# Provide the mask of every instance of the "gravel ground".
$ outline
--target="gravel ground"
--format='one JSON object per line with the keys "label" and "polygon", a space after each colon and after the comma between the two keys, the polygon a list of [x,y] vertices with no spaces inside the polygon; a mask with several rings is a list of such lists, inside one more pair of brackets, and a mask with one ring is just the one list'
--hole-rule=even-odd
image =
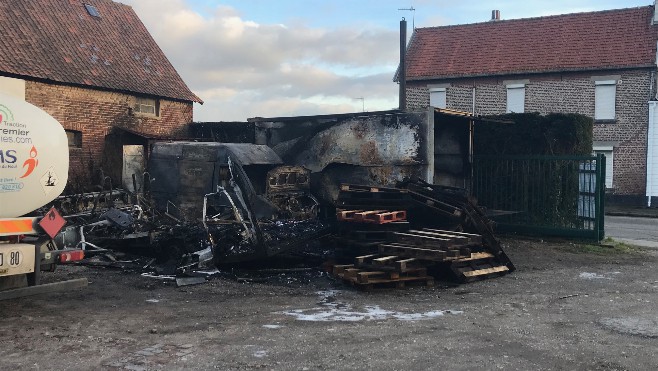
{"label": "gravel ground", "polygon": [[358,369],[402,370],[423,369],[466,370],[480,369],[535,370],[652,370],[658,367],[658,250],[619,251],[605,248],[582,248],[569,243],[505,239],[504,246],[518,270],[509,276],[457,286],[439,283],[434,287],[416,287],[404,289],[360,292],[333,281],[320,272],[279,275],[262,283],[243,283],[220,277],[202,285],[177,288],[175,284],[117,270],[78,266],[66,267],[48,276],[49,281],[87,276],[91,285],[83,289],[0,302],[0,355],[3,369],[87,370],[92,369],[164,370],[181,369],[273,369],[277,370]]}

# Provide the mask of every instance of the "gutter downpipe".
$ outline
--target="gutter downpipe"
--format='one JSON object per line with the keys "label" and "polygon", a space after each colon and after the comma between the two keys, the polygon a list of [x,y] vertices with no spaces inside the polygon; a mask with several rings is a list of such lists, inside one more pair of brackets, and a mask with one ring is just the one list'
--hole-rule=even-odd
{"label": "gutter downpipe", "polygon": [[654,143],[657,136],[656,129],[656,116],[655,112],[658,106],[658,101],[653,100],[648,102],[649,114],[647,137],[647,147],[646,170],[647,168],[646,177],[646,185],[647,207],[651,207],[651,200],[653,195],[654,181],[654,177],[658,174],[654,174],[653,168],[657,165],[654,163],[656,142]]}
{"label": "gutter downpipe", "polygon": [[[474,179],[474,131],[475,127],[474,126],[475,122],[472,118],[469,123],[469,152],[470,174],[468,188],[468,194],[472,195],[473,191]],[[475,110],[476,86],[474,85],[472,89],[472,115],[475,116]]]}
{"label": "gutter downpipe", "polygon": [[399,111],[406,111],[406,37],[407,23],[404,17],[400,22],[400,56],[399,79]]}

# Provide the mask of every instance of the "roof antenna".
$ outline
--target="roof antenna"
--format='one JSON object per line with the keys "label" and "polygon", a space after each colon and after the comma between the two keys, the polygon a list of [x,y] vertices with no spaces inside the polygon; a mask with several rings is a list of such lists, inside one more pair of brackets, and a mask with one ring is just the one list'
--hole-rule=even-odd
{"label": "roof antenna", "polygon": [[398,8],[399,11],[409,11],[413,12],[412,15],[412,29],[415,30],[415,11],[416,9],[412,6],[408,7],[410,8]]}
{"label": "roof antenna", "polygon": [[361,100],[362,102],[362,112],[365,112],[365,98],[363,97],[356,97],[352,99],[357,100]]}

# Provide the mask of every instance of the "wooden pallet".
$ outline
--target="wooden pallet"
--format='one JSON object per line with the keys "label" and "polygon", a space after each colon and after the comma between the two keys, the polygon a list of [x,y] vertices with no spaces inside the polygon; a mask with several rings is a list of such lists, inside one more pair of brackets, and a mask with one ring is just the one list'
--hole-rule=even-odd
{"label": "wooden pallet", "polygon": [[459,236],[449,237],[442,237],[430,232],[416,231],[410,231],[406,232],[392,232],[389,236],[389,241],[393,241],[407,245],[428,249],[447,250],[458,250],[462,248],[467,248],[473,245],[468,238]]}
{"label": "wooden pallet", "polygon": [[367,223],[380,224],[385,224],[389,223],[402,221],[406,221],[406,211],[402,210],[395,211],[375,212],[366,212],[356,213],[355,216],[356,221]]}
{"label": "wooden pallet", "polygon": [[467,244],[478,245],[482,245],[482,236],[480,235],[468,233],[443,230],[424,228],[420,231],[413,230],[409,232],[414,232],[423,234],[427,234],[431,236],[435,236],[445,238],[449,238],[458,239],[462,241],[466,241]]}
{"label": "wooden pallet", "polygon": [[381,271],[374,271],[355,268],[354,265],[336,265],[333,269],[332,275],[346,283],[354,286],[360,289],[368,289],[392,287],[402,288],[409,284],[420,284],[430,286],[434,286],[434,278],[427,275],[425,268],[408,271],[404,273]]}
{"label": "wooden pallet", "polygon": [[350,221],[354,220],[354,215],[357,213],[365,211],[366,210],[355,209],[357,210],[346,210],[338,209],[336,212],[336,216],[338,221]]}
{"label": "wooden pallet", "polygon": [[501,276],[510,272],[510,269],[504,264],[498,261],[494,255],[488,252],[481,252],[479,253],[472,253],[470,258],[457,259],[451,262],[450,270],[461,280],[467,282]]}
{"label": "wooden pallet", "polygon": [[396,222],[406,221],[406,211],[402,210],[397,210],[393,211],[387,210],[363,210],[359,209],[353,210],[346,210],[338,209],[336,215],[338,221],[357,222],[361,223],[384,224]]}
{"label": "wooden pallet", "polygon": [[426,268],[429,262],[414,258],[407,258],[394,255],[369,254],[367,255],[359,256],[355,257],[355,265],[360,268],[379,270],[392,271],[401,273],[405,273],[421,269]]}
{"label": "wooden pallet", "polygon": [[468,255],[462,253],[462,251],[458,249],[448,250],[430,249],[408,245],[397,243],[386,243],[384,244],[380,244],[378,248],[380,254],[385,254],[394,255],[407,258],[413,258],[437,262],[448,261],[470,256],[470,249]]}

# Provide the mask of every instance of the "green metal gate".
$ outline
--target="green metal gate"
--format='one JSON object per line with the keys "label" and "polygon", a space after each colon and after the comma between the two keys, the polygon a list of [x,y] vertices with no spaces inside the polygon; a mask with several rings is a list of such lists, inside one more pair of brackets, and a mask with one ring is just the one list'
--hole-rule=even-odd
{"label": "green metal gate", "polygon": [[492,217],[497,223],[497,231],[580,238],[601,241],[604,236],[605,157],[600,154],[596,156],[479,156],[474,157],[473,188],[473,195],[477,197],[479,205],[491,210]]}

